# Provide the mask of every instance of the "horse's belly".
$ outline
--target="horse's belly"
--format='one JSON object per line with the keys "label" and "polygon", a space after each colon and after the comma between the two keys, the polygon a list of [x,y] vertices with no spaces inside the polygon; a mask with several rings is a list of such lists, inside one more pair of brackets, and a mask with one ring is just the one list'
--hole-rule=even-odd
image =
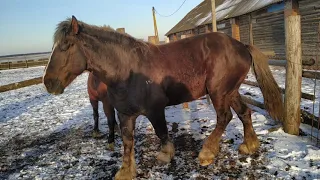
{"label": "horse's belly", "polygon": [[202,81],[192,80],[194,81],[185,82],[181,83],[177,83],[169,87],[167,91],[167,96],[169,99],[169,105],[175,105],[180,104],[184,102],[187,102],[192,101],[206,94],[206,90],[204,80]]}

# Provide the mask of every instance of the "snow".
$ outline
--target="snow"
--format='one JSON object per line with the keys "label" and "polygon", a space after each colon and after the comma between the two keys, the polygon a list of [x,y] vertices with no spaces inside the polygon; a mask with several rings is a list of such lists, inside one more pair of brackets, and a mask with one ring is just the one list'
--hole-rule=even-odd
{"label": "snow", "polygon": [[[21,69],[16,69],[4,70],[0,71],[0,86],[4,85],[21,81],[39,77],[43,75],[44,67],[45,66],[40,66],[38,67],[33,67]],[[20,73],[23,72],[23,74]]]}
{"label": "snow", "polygon": [[[42,84],[27,87],[11,91],[0,93],[0,179],[111,179],[121,166],[122,141],[117,133],[116,138],[115,151],[107,150],[107,138],[95,139],[90,136],[93,126],[92,110],[86,90],[87,72],[80,76],[66,89],[64,94],[56,96],[47,93]],[[135,143],[135,154],[137,165],[137,179],[226,179],[231,178],[240,179],[320,179],[320,150],[308,136],[296,136],[288,135],[271,120],[265,111],[254,107],[252,115],[253,125],[261,144],[259,151],[249,156],[238,154],[238,146],[243,142],[243,126],[235,113],[222,138],[220,152],[213,165],[204,168],[199,165],[197,157],[203,142],[213,130],[216,124],[216,116],[212,105],[208,105],[205,99],[200,99],[189,103],[190,109],[183,109],[181,105],[166,107],[166,113],[167,125],[176,148],[175,159],[169,165],[160,165],[156,163],[155,157],[160,148],[160,143],[148,119],[140,115],[136,122]],[[32,68],[1,71],[0,81],[1,85],[41,76],[45,67]],[[262,101],[260,89],[242,84],[241,93],[249,92],[254,94],[253,98]],[[100,117],[100,129],[104,134],[108,134],[107,122],[100,103],[99,111]],[[272,68],[278,83],[284,86],[284,69]],[[308,79],[303,79],[303,92],[313,93],[313,81]],[[301,106],[311,108],[313,104],[304,99]],[[310,126],[302,124],[300,128],[304,131],[310,131]],[[249,73],[248,79],[254,81],[254,77]],[[317,99],[316,113],[318,109],[318,97]]]}
{"label": "snow", "polygon": [[195,24],[197,26],[201,25],[201,24],[210,18],[212,18],[211,15],[212,17],[211,13],[212,12],[209,13],[205,16],[204,17],[199,19]]}

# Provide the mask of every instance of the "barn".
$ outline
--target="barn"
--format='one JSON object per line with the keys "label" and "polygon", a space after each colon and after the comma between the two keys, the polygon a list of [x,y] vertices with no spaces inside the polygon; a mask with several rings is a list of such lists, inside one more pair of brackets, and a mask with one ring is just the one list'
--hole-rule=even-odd
{"label": "barn", "polygon": [[[246,44],[253,44],[259,47],[269,58],[273,59],[286,60],[285,43],[285,26],[284,22],[285,12],[284,0],[216,0],[216,10],[217,30],[235,38]],[[301,18],[301,31],[302,53],[302,60],[317,59],[317,53],[319,49],[318,45],[319,39],[320,5],[320,1],[316,0],[298,0],[298,7]],[[195,35],[213,31],[212,30],[211,0],[205,0],[193,9],[180,21],[165,34],[171,42],[177,40],[189,37]]]}

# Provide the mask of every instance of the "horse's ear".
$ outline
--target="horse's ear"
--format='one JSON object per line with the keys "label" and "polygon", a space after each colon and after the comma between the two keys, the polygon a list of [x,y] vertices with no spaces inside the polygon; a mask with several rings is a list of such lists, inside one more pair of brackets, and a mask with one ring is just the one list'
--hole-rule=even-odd
{"label": "horse's ear", "polygon": [[75,16],[72,16],[71,25],[71,30],[74,35],[78,34],[79,30],[79,25],[77,20]]}

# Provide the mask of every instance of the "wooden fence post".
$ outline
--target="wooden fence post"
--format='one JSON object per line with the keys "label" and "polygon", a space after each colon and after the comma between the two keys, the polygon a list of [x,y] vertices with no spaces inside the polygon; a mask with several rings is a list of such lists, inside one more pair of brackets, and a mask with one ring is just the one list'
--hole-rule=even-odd
{"label": "wooden fence post", "polygon": [[[188,109],[189,108],[188,103],[189,102],[184,102],[186,103],[182,103],[184,104],[182,105],[184,109]],[[183,36],[182,34],[181,39],[187,38],[186,37],[188,36]]]}
{"label": "wooden fence post", "polygon": [[177,34],[175,32],[173,35],[173,41],[177,41],[178,39]]}
{"label": "wooden fence post", "polygon": [[154,36],[148,36],[148,42],[156,45],[157,44],[156,37]]}
{"label": "wooden fence post", "polygon": [[116,31],[121,33],[125,34],[125,28],[117,28]]}
{"label": "wooden fence post", "polygon": [[253,34],[253,27],[252,20],[252,16],[253,15],[249,14],[249,35],[250,45],[254,45]]}
{"label": "wooden fence post", "polygon": [[297,0],[285,0],[285,7],[284,11],[285,25],[286,49],[287,65],[286,70],[285,101],[284,105],[285,107],[283,128],[284,127],[284,132],[295,135],[299,135],[300,117],[301,88],[302,72],[302,64],[301,41],[301,27],[300,18]]}
{"label": "wooden fence post", "polygon": [[[211,0],[211,7],[212,23],[212,32],[217,32],[217,28],[216,15],[216,11],[215,0]],[[211,104],[211,100],[209,95],[207,93],[206,95],[207,103],[210,104]]]}
{"label": "wooden fence post", "polygon": [[233,38],[238,40],[239,42],[240,40],[240,31],[239,22],[237,18],[232,18],[231,20],[230,18],[231,29],[232,27],[231,31],[232,29],[232,36]]}

